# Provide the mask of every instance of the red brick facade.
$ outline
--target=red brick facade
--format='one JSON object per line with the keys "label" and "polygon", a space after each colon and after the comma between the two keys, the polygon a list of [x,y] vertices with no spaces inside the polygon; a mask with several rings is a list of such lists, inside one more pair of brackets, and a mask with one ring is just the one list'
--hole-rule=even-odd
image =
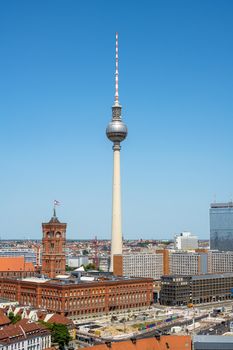
{"label": "red brick facade", "polygon": [[113,258],[114,263],[113,264],[114,269],[113,270],[113,274],[116,276],[123,276],[123,255],[114,255]]}
{"label": "red brick facade", "polygon": [[152,305],[153,299],[153,279],[138,279],[131,279],[111,281],[103,281],[84,283],[72,283],[64,284],[53,281],[40,283],[10,279],[0,279],[0,297],[8,299],[12,301],[17,301],[23,305],[31,305],[37,308],[43,308],[50,312],[56,312],[66,316],[78,316],[88,314],[107,313],[110,311],[148,306]]}
{"label": "red brick facade", "polygon": [[3,277],[19,278],[26,277],[34,276],[35,272],[35,268],[32,262],[26,262],[24,257],[23,256],[11,257],[6,256],[2,256],[1,258],[0,256],[0,278]]}
{"label": "red brick facade", "polygon": [[53,278],[57,275],[61,275],[65,273],[66,261],[65,251],[66,235],[66,229],[67,223],[60,223],[56,216],[56,214],[54,211],[54,215],[48,223],[42,223],[43,237],[42,242],[43,246],[42,263],[42,274],[48,276],[49,278]]}

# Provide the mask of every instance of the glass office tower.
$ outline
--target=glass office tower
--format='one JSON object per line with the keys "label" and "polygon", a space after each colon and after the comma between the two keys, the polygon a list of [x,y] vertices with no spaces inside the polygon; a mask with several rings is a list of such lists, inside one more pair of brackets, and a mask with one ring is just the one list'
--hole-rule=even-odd
{"label": "glass office tower", "polygon": [[233,251],[233,201],[228,203],[212,203],[210,209],[210,249],[214,250],[229,251]]}

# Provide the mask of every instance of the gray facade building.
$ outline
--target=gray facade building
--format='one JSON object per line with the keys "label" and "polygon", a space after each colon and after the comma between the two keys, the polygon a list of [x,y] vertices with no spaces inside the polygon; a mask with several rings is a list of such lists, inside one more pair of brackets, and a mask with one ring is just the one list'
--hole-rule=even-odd
{"label": "gray facade building", "polygon": [[175,306],[179,306],[191,304],[198,304],[221,301],[233,299],[233,273],[224,273],[220,274],[208,274],[188,276],[176,275],[165,275],[161,277],[161,281],[160,302],[162,305]]}
{"label": "gray facade building", "polygon": [[204,335],[198,335],[193,337],[193,349],[196,350],[232,350],[233,348],[233,338],[232,336]]}
{"label": "gray facade building", "polygon": [[123,254],[122,256],[123,272],[123,276],[134,277],[147,277],[155,279],[159,279],[163,274],[163,253],[135,253],[133,254]]}
{"label": "gray facade building", "polygon": [[174,252],[170,253],[169,258],[169,266],[170,274],[173,275],[189,275],[204,274],[208,272],[208,255],[207,253],[197,252],[185,252],[177,251],[179,252]]}
{"label": "gray facade building", "polygon": [[214,250],[227,251],[233,251],[233,201],[228,203],[212,203],[210,209],[210,249]]}

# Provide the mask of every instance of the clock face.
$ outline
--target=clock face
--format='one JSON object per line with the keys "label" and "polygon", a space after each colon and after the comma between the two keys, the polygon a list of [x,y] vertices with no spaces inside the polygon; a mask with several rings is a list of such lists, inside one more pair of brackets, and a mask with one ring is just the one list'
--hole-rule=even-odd
{"label": "clock face", "polygon": [[60,238],[61,235],[58,231],[56,234],[56,238]]}

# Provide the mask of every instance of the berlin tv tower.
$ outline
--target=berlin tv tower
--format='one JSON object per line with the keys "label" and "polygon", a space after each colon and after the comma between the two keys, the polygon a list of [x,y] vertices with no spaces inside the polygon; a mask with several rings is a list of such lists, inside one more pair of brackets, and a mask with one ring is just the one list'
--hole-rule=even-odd
{"label": "berlin tv tower", "polygon": [[115,83],[115,96],[114,103],[112,107],[112,120],[108,125],[106,130],[106,134],[109,140],[113,142],[113,181],[112,204],[112,229],[111,250],[111,254],[110,271],[113,272],[113,256],[116,254],[122,254],[122,234],[121,211],[121,193],[120,170],[120,151],[121,147],[120,144],[126,137],[128,132],[126,126],[123,122],[121,116],[121,110],[122,108],[119,102],[118,87],[118,33],[116,33],[116,60]]}

